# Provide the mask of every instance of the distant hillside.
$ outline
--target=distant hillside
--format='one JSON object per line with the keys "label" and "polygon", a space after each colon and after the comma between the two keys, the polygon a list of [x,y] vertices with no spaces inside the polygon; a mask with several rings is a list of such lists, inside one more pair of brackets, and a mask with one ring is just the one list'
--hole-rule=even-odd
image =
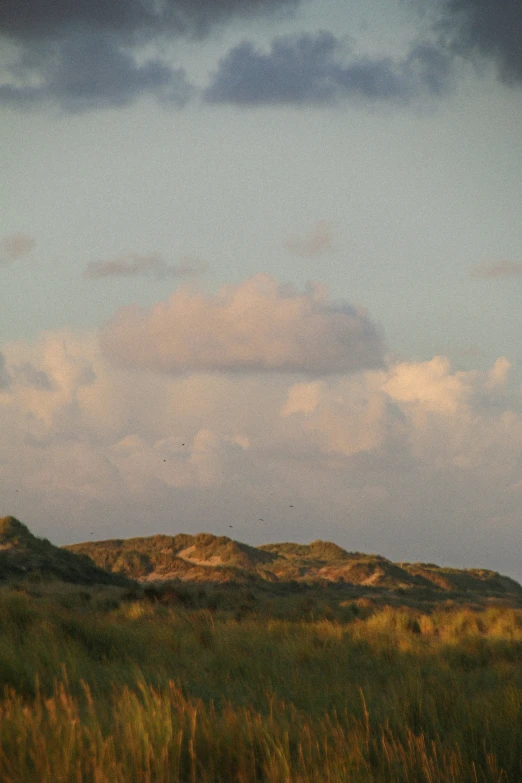
{"label": "distant hillside", "polygon": [[87,556],[98,566],[114,573],[121,573],[138,580],[157,581],[172,579],[182,579],[188,581],[205,581],[228,582],[247,581],[258,574],[259,569],[275,560],[275,554],[227,538],[204,533],[193,536],[185,534],[173,536],[161,535],[75,544],[63,548],[70,552]]}
{"label": "distant hillside", "polygon": [[351,585],[363,588],[405,592],[416,591],[443,594],[453,593],[513,597],[522,600],[522,587],[513,579],[485,569],[471,569],[463,570],[440,567],[434,564],[406,563],[396,564],[381,556],[347,551],[332,542],[315,541],[310,544],[276,543],[253,547],[226,537],[202,533],[197,535],[179,534],[175,536],[166,535],[81,543],[64,547],[70,552],[87,556],[101,568],[142,581],[164,581],[174,579],[194,582],[233,583],[252,583],[259,582]]}
{"label": "distant hillside", "polygon": [[119,585],[128,584],[129,580],[125,576],[104,571],[88,558],[55,546],[45,539],[36,538],[23,523],[11,516],[0,518],[0,581],[39,575],[45,578],[54,578],[69,582],[81,584],[114,584]]}

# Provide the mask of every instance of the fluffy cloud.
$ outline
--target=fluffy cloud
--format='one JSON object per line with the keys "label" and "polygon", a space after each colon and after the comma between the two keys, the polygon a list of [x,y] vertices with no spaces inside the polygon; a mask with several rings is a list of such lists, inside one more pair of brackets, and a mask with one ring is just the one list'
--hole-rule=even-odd
{"label": "fluffy cloud", "polygon": [[90,279],[118,277],[144,276],[153,277],[159,280],[189,276],[198,272],[200,268],[197,264],[189,262],[178,265],[168,264],[161,256],[154,254],[145,256],[134,254],[129,256],[112,260],[105,260],[90,262],[84,272],[84,277]]}
{"label": "fluffy cloud", "polygon": [[486,388],[493,389],[505,386],[511,366],[511,364],[506,357],[499,357],[494,364],[487,376]]}
{"label": "fluffy cloud", "polygon": [[88,538],[151,533],[209,530],[249,541],[331,538],[352,549],[377,551],[392,557],[495,567],[521,577],[518,528],[522,474],[522,396],[509,385],[509,361],[502,356],[488,372],[457,372],[443,356],[424,362],[401,362],[388,368],[295,383],[280,375],[172,375],[130,370],[111,364],[103,354],[94,335],[51,333],[32,343],[6,343],[1,347],[10,381],[0,394],[0,479],[3,487],[4,513],[15,513],[42,534],[63,542]]}
{"label": "fluffy cloud", "polygon": [[72,422],[77,422],[78,396],[83,388],[92,384],[97,379],[92,363],[87,357],[87,343],[92,342],[92,338],[82,341],[66,333],[50,336],[44,336],[29,348],[22,343],[14,342],[9,344],[6,349],[6,365],[9,369],[11,380],[10,388],[11,396],[10,405],[25,412],[27,418],[25,435],[34,438],[46,437],[51,433],[57,434],[67,431]]}
{"label": "fluffy cloud", "polygon": [[[95,336],[65,333],[45,334],[33,343],[7,343],[5,369],[11,380],[0,395],[0,480],[10,490],[4,498],[5,505],[27,521],[45,518],[52,520],[55,536],[71,538],[76,525],[97,525],[122,513],[146,518],[146,505],[158,512],[158,503],[173,504],[172,492],[204,492],[225,482],[228,486],[248,463],[249,438],[242,428],[250,418],[251,400],[236,396],[236,383],[203,376],[173,379],[152,376],[145,373],[132,374],[109,365],[101,354]],[[179,525],[195,524],[193,507],[185,522],[181,516]],[[250,421],[250,435],[263,430],[262,421],[256,426]],[[46,383],[28,383],[30,379],[46,377]],[[246,378],[241,393],[247,393],[251,383]],[[195,498],[187,496],[192,506]]]}
{"label": "fluffy cloud", "polygon": [[19,260],[29,254],[33,249],[35,245],[34,238],[26,234],[20,233],[7,236],[0,241],[0,265]]}
{"label": "fluffy cloud", "polygon": [[281,416],[287,416],[299,413],[310,414],[315,411],[321,399],[324,383],[320,381],[296,384],[290,387],[287,399],[281,410]]}
{"label": "fluffy cloud", "polygon": [[306,258],[311,258],[320,255],[333,249],[331,227],[328,221],[321,219],[316,225],[312,231],[304,238],[294,237],[289,238],[285,243],[285,247],[293,254]]}
{"label": "fluffy cloud", "polygon": [[442,50],[427,43],[415,45],[405,59],[395,62],[389,58],[347,58],[340,41],[330,32],[322,31],[313,35],[287,36],[274,39],[269,52],[260,51],[250,42],[245,42],[232,49],[221,61],[211,83],[205,91],[206,100],[213,103],[221,102],[252,105],[263,104],[327,104],[350,98],[404,102],[424,94],[441,94],[449,87],[452,73],[450,59]]}
{"label": "fluffy cloud", "polygon": [[441,413],[454,412],[465,403],[467,397],[472,391],[473,374],[467,373],[451,373],[449,360],[444,357],[436,356],[430,362],[418,363],[403,362],[395,366],[386,381],[383,388],[391,398],[402,403],[411,404],[421,404],[424,410]]}
{"label": "fluffy cloud", "polygon": [[176,290],[169,299],[146,310],[135,307],[124,308],[103,328],[101,342],[107,354],[129,365],[143,367],[163,372],[204,371],[263,371],[320,374],[350,372],[381,365],[383,357],[383,344],[381,334],[364,312],[349,305],[332,303],[323,287],[314,285],[301,295],[280,285],[267,275],[258,275],[236,286],[225,286],[216,296],[206,296],[185,287]]}
{"label": "fluffy cloud", "polygon": [[[209,487],[218,484],[224,479],[228,461],[228,451],[238,449],[237,439],[241,440],[241,436],[219,436],[215,431],[204,428],[197,431],[188,439],[182,442],[179,437],[160,438],[151,442],[137,435],[128,436],[117,442],[110,451],[111,460],[127,485],[140,486],[145,482],[162,483],[168,487],[183,488]],[[239,449],[247,447],[243,444]]]}
{"label": "fluffy cloud", "polygon": [[[436,357],[428,362],[401,362],[385,371],[369,372],[335,381],[291,386],[280,414],[295,439],[307,444],[307,448],[320,453],[333,470],[346,470],[356,485],[380,487],[386,497],[399,503],[398,487],[403,487],[405,503],[416,507],[421,528],[423,510],[418,498],[428,492],[432,494],[426,514],[437,517],[436,503],[443,500],[434,491],[441,483],[451,488],[452,501],[460,506],[465,499],[482,519],[492,504],[492,497],[485,501],[484,490],[488,486],[499,507],[509,506],[513,512],[512,523],[516,522],[515,510],[518,494],[518,477],[522,471],[522,399],[520,393],[507,394],[509,362],[502,356],[489,372],[454,372],[447,358]],[[473,491],[485,504],[483,509],[471,499]],[[443,528],[452,522],[440,515],[439,522]],[[453,486],[457,478],[460,490]],[[398,504],[393,513],[398,514]]]}
{"label": "fluffy cloud", "polygon": [[281,417],[293,416],[302,418],[300,425],[302,430],[315,435],[317,444],[323,454],[336,454],[348,457],[363,453],[383,453],[399,445],[398,454],[405,449],[408,430],[403,415],[381,388],[382,380],[380,375],[373,377],[367,374],[361,385],[361,379],[340,381],[330,386],[324,383],[298,384],[289,388],[287,400],[281,410]]}

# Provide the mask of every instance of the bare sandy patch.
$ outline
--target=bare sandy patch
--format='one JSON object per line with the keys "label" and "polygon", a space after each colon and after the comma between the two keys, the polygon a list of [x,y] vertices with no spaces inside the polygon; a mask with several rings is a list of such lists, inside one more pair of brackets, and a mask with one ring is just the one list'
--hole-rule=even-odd
{"label": "bare sandy patch", "polygon": [[177,556],[185,561],[196,565],[211,566],[217,566],[223,564],[222,557],[215,555],[207,559],[203,559],[191,556],[195,549],[195,545],[193,545],[177,553]]}

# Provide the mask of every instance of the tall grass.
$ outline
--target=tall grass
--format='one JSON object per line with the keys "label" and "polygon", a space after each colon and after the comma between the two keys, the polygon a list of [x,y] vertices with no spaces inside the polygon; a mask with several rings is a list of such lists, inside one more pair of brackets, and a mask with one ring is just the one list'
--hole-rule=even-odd
{"label": "tall grass", "polygon": [[280,619],[262,611],[238,613],[238,607],[253,603],[245,592],[229,596],[227,607],[207,609],[208,595],[180,593],[169,606],[113,590],[88,590],[46,585],[0,591],[0,780],[5,783],[239,783],[494,783],[522,781],[522,612],[496,607],[480,612],[458,608],[426,614],[401,608],[376,609],[367,604],[321,608],[321,594],[315,596],[315,618],[303,603],[303,619]]}
{"label": "tall grass", "polygon": [[199,699],[188,699],[173,682],[160,690],[142,683],[137,689],[115,690],[103,711],[105,720],[101,720],[90,690],[85,686],[85,705],[60,681],[48,699],[39,690],[29,706],[13,691],[7,691],[0,709],[0,778],[6,783],[73,783],[133,783],[221,783],[265,781],[272,783],[339,783],[346,781],[378,781],[384,783],[478,781],[498,782],[518,779],[519,768],[511,778],[485,743],[474,759],[460,743],[449,744],[439,736],[432,738],[406,727],[397,735],[386,725],[372,726],[370,714],[358,720],[346,710],[340,715],[327,715],[314,719],[286,703],[267,698],[267,709],[262,711],[226,704],[220,709]]}

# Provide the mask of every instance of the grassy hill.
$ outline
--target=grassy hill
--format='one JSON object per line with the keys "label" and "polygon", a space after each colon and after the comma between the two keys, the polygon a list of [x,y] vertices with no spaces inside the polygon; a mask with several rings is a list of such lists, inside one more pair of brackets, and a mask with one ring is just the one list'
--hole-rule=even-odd
{"label": "grassy hill", "polygon": [[18,578],[36,577],[51,578],[83,585],[91,584],[122,585],[129,583],[129,579],[122,574],[112,573],[101,569],[89,558],[52,545],[48,540],[35,537],[23,523],[11,516],[0,518],[0,581]]}
{"label": "grassy hill", "polygon": [[67,551],[89,557],[96,565],[111,572],[122,574],[141,581],[162,581],[176,579],[198,582],[214,581],[222,583],[248,581],[257,575],[259,568],[275,559],[273,554],[228,538],[202,533],[194,536],[185,534],[173,536],[161,535],[74,544],[63,548]]}
{"label": "grassy hill", "polygon": [[485,569],[455,569],[420,563],[394,563],[379,555],[349,552],[334,543],[318,540],[309,544],[275,543],[254,547],[225,537],[202,533],[197,535],[179,534],[175,536],[161,535],[75,544],[64,547],[65,551],[89,557],[100,568],[141,581],[160,582],[174,579],[190,582],[261,584],[267,582],[279,584],[295,582],[305,585],[353,586],[367,590],[394,591],[399,594],[418,593],[486,595],[506,596],[522,600],[522,587],[513,579]]}
{"label": "grassy hill", "polygon": [[[209,534],[149,537],[80,544],[61,549],[33,536],[20,521],[8,516],[0,521],[0,682],[0,781],[66,783],[81,781],[199,783],[280,783],[284,781],[330,783],[505,783],[522,780],[522,587],[512,580],[485,569],[460,570],[419,563],[394,563],[378,555],[349,552],[329,542],[267,544],[258,548]],[[142,580],[130,585],[125,574]]]}
{"label": "grassy hill", "polygon": [[203,533],[197,534],[159,535],[82,543],[59,547],[34,536],[24,524],[12,516],[0,518],[0,580],[43,577],[81,584],[128,585],[131,580],[147,583],[165,583],[173,580],[197,584],[236,584],[261,587],[271,585],[275,587],[293,586],[340,589],[352,589],[360,595],[392,595],[401,600],[411,598],[439,600],[456,596],[506,599],[522,605],[522,588],[515,580],[486,569],[464,569],[446,568],[430,563],[394,563],[380,555],[346,551],[335,543],[316,540],[309,544],[273,543],[254,547],[227,537]]}

